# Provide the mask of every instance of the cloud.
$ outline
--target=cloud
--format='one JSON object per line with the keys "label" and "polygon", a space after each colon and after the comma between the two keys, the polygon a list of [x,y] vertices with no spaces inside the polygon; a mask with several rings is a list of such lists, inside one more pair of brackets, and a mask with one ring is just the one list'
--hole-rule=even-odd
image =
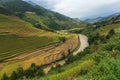
{"label": "cloud", "polygon": [[88,18],[92,18],[101,16],[105,16],[110,15],[112,14],[120,11],[120,0],[30,0],[37,3],[38,4],[42,5],[42,6],[52,10],[60,13],[73,18],[82,18],[80,19]]}

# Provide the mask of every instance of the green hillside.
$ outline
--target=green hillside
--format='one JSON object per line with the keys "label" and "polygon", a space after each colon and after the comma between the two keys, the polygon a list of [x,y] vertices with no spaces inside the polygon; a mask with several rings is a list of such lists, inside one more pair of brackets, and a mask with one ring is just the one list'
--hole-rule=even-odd
{"label": "green hillside", "polygon": [[[28,52],[30,49],[31,51],[42,47],[50,44],[55,43],[59,41],[57,35],[54,33],[41,30],[38,29],[33,27],[32,25],[22,20],[15,16],[8,16],[0,14],[0,45],[3,45],[1,46],[0,47],[0,61],[13,57],[21,53]],[[50,34],[52,35],[49,35]]]}
{"label": "green hillside", "polygon": [[[53,12],[45,9],[39,6],[34,6],[25,2],[21,0],[0,0],[1,1],[0,4],[0,45],[4,45],[0,47],[0,61],[2,61],[8,59],[12,57],[14,57],[22,53],[24,53],[30,51],[35,50],[42,47],[46,46],[50,44],[53,44],[60,41],[59,40],[58,34],[54,33],[53,34],[54,29],[60,29],[60,26],[63,30],[63,26],[62,28],[61,25],[63,25],[65,30],[66,29],[71,27],[72,29],[71,22],[73,22],[78,26],[80,26],[78,21],[73,21],[73,20],[60,14],[56,13]],[[51,28],[50,24],[51,24],[54,25],[54,28]],[[54,20],[58,22],[58,24],[55,25]],[[67,27],[67,23],[69,25],[71,26],[68,26]],[[54,22],[49,22],[52,21]],[[66,21],[68,22],[63,22]],[[49,23],[49,24],[46,24],[47,23]],[[51,31],[53,32],[48,32]],[[51,20],[52,18],[53,20]],[[69,24],[70,22],[71,24]],[[58,25],[59,24],[59,27]]]}
{"label": "green hillside", "polygon": [[[13,12],[14,15],[16,15],[26,21],[29,22],[34,25],[38,24],[42,24],[40,23],[44,24],[40,26],[43,26],[44,25],[51,29],[58,30],[62,29],[66,29],[80,27],[85,27],[86,25],[85,23],[78,21],[74,20],[70,18],[55,12],[50,11],[46,9],[44,9],[44,8],[37,5],[34,6],[28,3],[21,0],[11,0],[7,1],[5,0],[5,2],[1,4],[3,6],[12,12]],[[31,17],[30,14],[33,13],[35,14],[33,15],[38,17],[39,18]],[[30,13],[28,15],[28,12],[32,12]],[[27,11],[27,15],[26,13]],[[38,26],[37,28],[39,28]]]}
{"label": "green hillside", "polygon": [[[87,24],[83,22],[76,20],[70,18],[63,15],[46,9],[38,5],[32,5],[22,0],[0,0],[0,80],[120,80],[120,15],[114,16],[112,16],[101,21],[93,24]],[[79,48],[79,40],[78,34],[84,35],[88,37],[88,41],[89,45],[85,50],[74,56],[72,55],[73,51],[78,50],[75,48]],[[46,69],[48,69],[48,73],[44,73]],[[85,41],[84,39],[83,37],[83,41]],[[50,70],[49,72],[49,68],[51,68]],[[82,43],[81,39],[80,40]]]}
{"label": "green hillside", "polygon": [[[82,31],[82,33],[88,36],[90,45],[85,51],[73,57],[73,56],[68,57],[68,61],[67,61],[66,65],[62,66],[63,67],[58,66],[50,71],[46,76],[39,75],[33,78],[23,79],[24,80],[75,80],[73,79],[80,80],[86,80],[84,79],[91,80],[119,80],[120,78],[120,58],[120,23],[113,23],[115,24],[111,24],[104,26],[100,26],[99,28],[91,27],[88,28]],[[105,34],[102,33],[106,32],[105,33]]]}
{"label": "green hillside", "polygon": [[0,14],[11,15],[12,13],[8,10],[2,6],[0,6]]}

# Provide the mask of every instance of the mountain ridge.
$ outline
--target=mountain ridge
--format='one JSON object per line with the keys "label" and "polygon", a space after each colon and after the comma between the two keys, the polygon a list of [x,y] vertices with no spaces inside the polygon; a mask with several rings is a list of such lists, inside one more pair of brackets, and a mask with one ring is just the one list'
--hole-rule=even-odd
{"label": "mountain ridge", "polygon": [[[19,0],[9,0],[11,1],[5,0],[4,3],[0,4],[3,6],[7,9],[14,13],[14,15],[15,15],[21,18],[22,19],[27,21],[35,26],[35,24],[41,23],[45,25],[51,29],[59,30],[62,29],[67,29],[79,27],[85,27],[86,25],[85,23],[78,21],[74,20],[71,18],[65,16],[56,12],[51,11],[44,8],[38,5],[34,5],[34,6],[29,3],[25,1]],[[40,20],[36,19],[37,20],[33,19],[30,15],[28,20],[28,15],[27,18],[25,14],[27,12],[33,12],[37,13],[34,15],[37,16],[39,19]],[[35,22],[37,22],[33,24],[29,20],[31,20]]]}

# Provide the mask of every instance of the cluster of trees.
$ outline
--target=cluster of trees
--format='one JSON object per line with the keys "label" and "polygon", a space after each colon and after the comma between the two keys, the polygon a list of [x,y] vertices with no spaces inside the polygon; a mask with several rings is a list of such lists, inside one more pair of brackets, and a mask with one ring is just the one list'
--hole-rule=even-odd
{"label": "cluster of trees", "polygon": [[37,28],[48,31],[54,32],[54,30],[47,27],[45,24],[41,23],[36,23],[34,26]]}
{"label": "cluster of trees", "polygon": [[0,14],[11,15],[13,13],[11,12],[5,8],[1,6],[0,7]]}
{"label": "cluster of trees", "polygon": [[[75,62],[73,61],[77,61],[83,58],[85,57],[83,56],[87,56],[86,55],[94,53],[95,51],[99,49],[100,48],[95,45],[93,46],[90,45],[90,46],[86,48],[83,52],[81,52],[78,54],[74,56],[72,55],[74,54],[69,55],[67,59],[66,64],[69,64]],[[93,48],[94,48],[94,49],[93,50]]]}
{"label": "cluster of trees", "polygon": [[37,77],[35,76],[41,77],[45,75],[43,71],[43,68],[41,66],[37,66],[33,63],[34,64],[31,64],[30,68],[26,70],[22,70],[24,69],[21,67],[19,67],[15,72],[14,70],[12,74],[9,78],[6,74],[7,73],[4,74],[1,80],[15,80],[27,78]]}

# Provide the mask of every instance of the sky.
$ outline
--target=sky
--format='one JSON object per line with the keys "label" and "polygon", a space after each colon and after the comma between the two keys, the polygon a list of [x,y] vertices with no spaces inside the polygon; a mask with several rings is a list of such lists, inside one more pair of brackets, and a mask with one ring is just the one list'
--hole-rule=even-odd
{"label": "sky", "polygon": [[53,11],[58,12],[69,17],[73,18],[88,19],[92,18],[103,17],[111,15],[115,13],[116,13],[120,12],[120,0],[31,0],[32,2],[37,3],[37,4],[42,6]]}

